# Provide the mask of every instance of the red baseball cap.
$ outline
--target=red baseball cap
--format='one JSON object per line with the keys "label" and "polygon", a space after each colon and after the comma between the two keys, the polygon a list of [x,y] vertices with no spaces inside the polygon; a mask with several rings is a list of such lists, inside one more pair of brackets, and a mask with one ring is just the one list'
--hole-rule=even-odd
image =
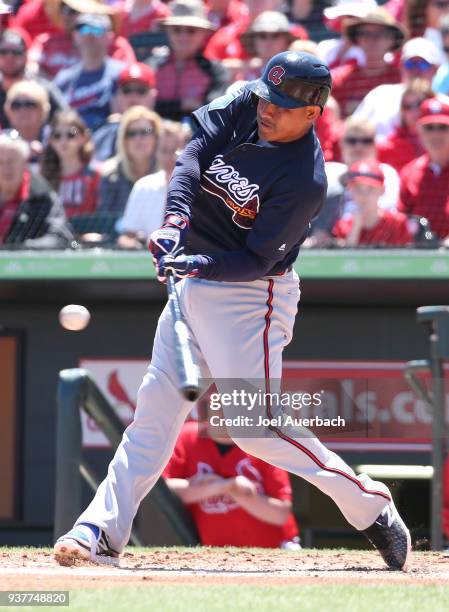
{"label": "red baseball cap", "polygon": [[449,103],[442,101],[435,97],[433,98],[429,98],[423,101],[420,107],[420,118],[417,122],[422,125],[431,124],[442,124],[449,125]]}
{"label": "red baseball cap", "polygon": [[355,162],[349,167],[348,172],[344,175],[343,180],[344,186],[353,183],[365,184],[377,187],[383,187],[385,178],[383,171],[378,161],[373,159],[374,160],[363,160]]}
{"label": "red baseball cap", "polygon": [[155,76],[154,72],[148,65],[141,63],[136,62],[129,65],[121,71],[118,81],[119,86],[125,83],[136,81],[145,83],[149,88],[155,88]]}

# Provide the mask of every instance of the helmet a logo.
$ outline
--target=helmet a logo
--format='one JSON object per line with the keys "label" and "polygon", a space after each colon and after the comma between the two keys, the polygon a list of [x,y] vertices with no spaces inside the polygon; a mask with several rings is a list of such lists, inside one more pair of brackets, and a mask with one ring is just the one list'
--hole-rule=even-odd
{"label": "helmet a logo", "polygon": [[285,75],[285,69],[281,66],[277,65],[270,69],[270,70],[267,76],[268,81],[272,82],[274,85],[278,86],[281,84],[283,76]]}

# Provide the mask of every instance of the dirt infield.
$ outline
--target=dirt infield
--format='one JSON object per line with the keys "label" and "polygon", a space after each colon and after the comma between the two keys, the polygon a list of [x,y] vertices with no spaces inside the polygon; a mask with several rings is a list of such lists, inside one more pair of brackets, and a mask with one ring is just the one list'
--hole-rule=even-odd
{"label": "dirt infield", "polygon": [[49,550],[28,550],[0,549],[0,582],[3,589],[52,589],[103,588],[134,584],[138,586],[174,583],[197,584],[313,584],[322,583],[355,584],[449,584],[449,557],[444,557],[441,553],[423,552],[414,553],[413,560],[408,572],[393,572],[386,569],[379,555],[373,551],[304,550],[296,552],[286,551],[199,548],[182,550],[166,548],[123,553],[119,568],[78,563],[69,567],[62,567],[57,564]]}

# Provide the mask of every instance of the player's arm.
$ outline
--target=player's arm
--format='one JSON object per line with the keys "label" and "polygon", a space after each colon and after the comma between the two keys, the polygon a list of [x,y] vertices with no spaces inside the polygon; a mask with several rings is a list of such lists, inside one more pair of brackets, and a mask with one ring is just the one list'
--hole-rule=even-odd
{"label": "player's arm", "polygon": [[283,526],[287,521],[292,505],[290,500],[283,500],[279,499],[259,493],[255,484],[249,479],[244,476],[239,475],[231,480],[226,492],[244,509],[250,514],[256,518],[267,523],[279,526]]}
{"label": "player's arm", "polygon": [[325,191],[317,184],[316,190],[310,189],[308,193],[288,192],[264,201],[256,220],[248,235],[245,248],[237,251],[226,251],[205,255],[183,255],[176,257],[166,256],[159,263],[159,278],[169,269],[180,278],[191,276],[213,280],[235,282],[251,281],[263,277],[279,262],[285,258],[285,254],[301,243],[308,234],[310,221],[318,212],[322,204]]}
{"label": "player's arm", "polygon": [[181,499],[184,504],[188,504],[197,503],[207,499],[224,493],[228,484],[228,480],[214,474],[202,475],[199,479],[197,476],[189,479],[179,478],[166,478],[166,483],[170,490]]}

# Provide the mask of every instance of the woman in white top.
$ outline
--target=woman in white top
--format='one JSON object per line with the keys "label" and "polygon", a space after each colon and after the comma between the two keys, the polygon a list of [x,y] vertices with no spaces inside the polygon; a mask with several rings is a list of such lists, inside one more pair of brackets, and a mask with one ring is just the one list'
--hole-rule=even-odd
{"label": "woman in white top", "polygon": [[177,157],[184,147],[191,136],[191,131],[185,124],[169,121],[164,121],[162,127],[157,154],[160,170],[144,177],[136,182],[129,196],[123,216],[117,223],[117,229],[120,233],[117,243],[119,247],[129,249],[143,248],[152,232],[159,228],[162,222],[165,209],[167,185],[175,165]]}

